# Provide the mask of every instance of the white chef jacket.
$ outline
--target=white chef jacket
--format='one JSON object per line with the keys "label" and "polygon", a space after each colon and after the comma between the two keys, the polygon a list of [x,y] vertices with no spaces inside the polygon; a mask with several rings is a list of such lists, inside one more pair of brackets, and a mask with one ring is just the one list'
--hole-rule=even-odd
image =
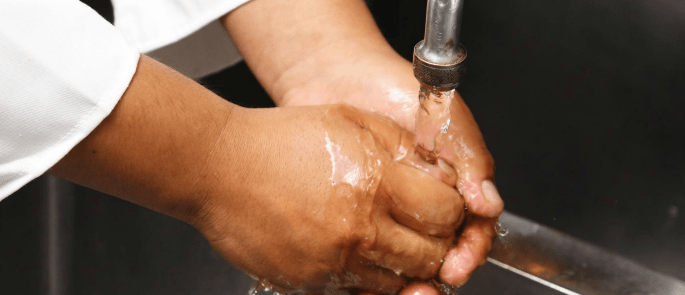
{"label": "white chef jacket", "polygon": [[[112,110],[128,86],[135,72],[140,52],[163,51],[163,47],[176,42],[201,29],[217,18],[249,0],[113,0],[115,27],[79,0],[2,0],[0,4],[0,201],[52,167],[95,128]],[[228,48],[233,57],[225,58],[219,63],[228,64],[236,61],[234,49]],[[203,70],[191,67],[192,74],[199,76]],[[224,41],[229,38],[223,32]]]}

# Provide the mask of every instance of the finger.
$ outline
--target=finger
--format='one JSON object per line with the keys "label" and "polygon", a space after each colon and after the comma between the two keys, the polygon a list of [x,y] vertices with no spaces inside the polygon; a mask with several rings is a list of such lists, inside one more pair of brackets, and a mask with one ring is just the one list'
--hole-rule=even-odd
{"label": "finger", "polygon": [[451,115],[450,126],[445,144],[440,151],[439,157],[454,167],[457,172],[457,187],[464,197],[470,213],[486,217],[495,217],[502,213],[503,207],[503,201],[491,181],[494,177],[494,162],[484,142],[479,129],[468,108],[458,94],[453,99],[450,109]]}
{"label": "finger", "polygon": [[[399,295],[439,295],[439,291],[434,288],[428,284],[421,282],[414,282],[405,287],[400,290]],[[375,295],[374,293],[368,292],[358,292],[352,294],[361,295]]]}
{"label": "finger", "polygon": [[[342,287],[350,287],[365,293],[373,292],[377,294],[396,294],[406,283],[406,278],[396,274],[388,269],[376,266],[374,262],[356,253],[350,263],[345,268],[349,271],[336,280],[341,281],[347,281],[347,285],[339,284]],[[355,294],[360,292],[351,292]]]}
{"label": "finger", "polygon": [[357,124],[364,129],[369,130],[377,144],[385,150],[391,153],[394,159],[398,161],[407,157],[415,154],[414,141],[414,134],[406,130],[389,118],[377,115],[359,116],[359,110],[350,106],[341,106],[341,112],[344,116]]}
{"label": "finger", "polygon": [[451,187],[423,172],[412,167],[395,162],[388,166],[388,171],[384,175],[380,185],[381,193],[387,194],[391,202],[388,207],[391,215],[397,222],[421,233],[443,237],[451,237],[464,219],[464,201],[460,194]]}
{"label": "finger", "polygon": [[416,151],[414,155],[409,155],[404,158],[395,161],[396,162],[412,167],[421,171],[439,180],[450,187],[455,187],[457,180],[457,174],[453,167],[448,163],[442,159],[437,159],[437,163],[431,164],[422,158]]}
{"label": "finger", "polygon": [[412,133],[402,128],[396,123],[390,119],[382,116],[373,115],[367,116],[358,116],[359,110],[349,106],[341,106],[341,113],[364,129],[369,130],[377,144],[382,148],[390,153],[395,161],[410,165],[431,175],[451,186],[456,184],[457,177],[452,165],[444,161],[438,161],[437,165],[430,164],[421,159],[418,155],[415,146],[415,135]]}
{"label": "finger", "polygon": [[409,285],[401,290],[399,294],[400,295],[439,295],[439,292],[433,287],[425,283],[419,282],[414,282]]}
{"label": "finger", "polygon": [[444,282],[457,287],[461,287],[469,278],[473,272],[480,266],[486,262],[487,254],[490,249],[495,234],[494,229],[495,219],[470,216],[465,223],[464,229],[455,247],[449,250],[446,256],[440,271],[440,279]]}
{"label": "finger", "polygon": [[[438,295],[440,294],[438,290],[428,284],[421,282],[414,282],[406,286],[400,290],[399,295]],[[361,291],[363,292],[356,292],[350,293],[357,295],[377,295],[370,292]]]}
{"label": "finger", "polygon": [[502,213],[504,204],[493,181],[488,179],[482,181],[476,180],[466,180],[462,181],[459,190],[463,194],[469,213],[480,216],[490,218],[496,218]]}
{"label": "finger", "polygon": [[361,256],[373,261],[376,265],[390,270],[396,274],[425,279],[436,276],[440,268],[442,258],[444,257],[451,243],[451,239],[442,239],[421,234],[401,225],[397,224],[389,215],[379,215],[374,219],[378,230],[375,238],[363,241],[358,248],[358,252]]}

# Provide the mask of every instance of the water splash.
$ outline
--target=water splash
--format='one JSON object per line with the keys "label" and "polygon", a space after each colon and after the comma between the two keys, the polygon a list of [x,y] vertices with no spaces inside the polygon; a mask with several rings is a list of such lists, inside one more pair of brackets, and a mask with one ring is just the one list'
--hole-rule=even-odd
{"label": "water splash", "polygon": [[499,237],[505,237],[509,232],[509,230],[502,225],[499,221],[497,221],[494,226],[495,232]]}
{"label": "water splash", "polygon": [[[249,290],[247,295],[257,295],[263,292],[269,293],[273,290],[274,290],[273,285],[272,285],[268,282],[265,280],[260,280]],[[275,294],[281,294],[276,291],[274,291],[274,295]]]}
{"label": "water splash", "polygon": [[440,283],[436,281],[433,281],[433,285],[437,288],[441,295],[457,295],[459,290],[459,288],[448,284]]}

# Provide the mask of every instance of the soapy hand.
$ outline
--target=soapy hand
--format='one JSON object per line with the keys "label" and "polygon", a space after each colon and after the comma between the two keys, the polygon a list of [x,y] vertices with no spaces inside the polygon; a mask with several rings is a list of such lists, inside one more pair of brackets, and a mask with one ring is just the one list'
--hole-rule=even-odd
{"label": "soapy hand", "polygon": [[[246,272],[282,290],[289,291],[323,292],[326,288],[335,287],[385,293],[396,293],[410,279],[426,279],[437,275],[443,258],[456,237],[454,233],[464,219],[464,203],[458,192],[442,182],[456,179],[452,169],[444,170],[422,161],[414,149],[414,136],[387,118],[360,111],[347,105],[252,110],[242,109],[231,116],[230,126],[251,126],[242,134],[222,134],[208,163],[204,206],[208,214],[195,224],[220,254]],[[242,154],[239,161],[225,162],[223,155]],[[243,190],[227,184],[245,183]],[[439,178],[430,177],[425,171]]]}

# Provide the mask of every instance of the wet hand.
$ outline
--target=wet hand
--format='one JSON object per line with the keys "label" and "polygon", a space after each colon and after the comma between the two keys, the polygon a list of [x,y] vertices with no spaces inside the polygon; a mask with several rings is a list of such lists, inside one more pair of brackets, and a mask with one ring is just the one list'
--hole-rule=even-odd
{"label": "wet hand", "polygon": [[[381,293],[395,293],[410,279],[427,279],[438,274],[442,259],[455,239],[454,232],[462,224],[464,203],[457,191],[439,180],[455,179],[454,170],[443,170],[420,160],[414,149],[414,136],[388,119],[343,106],[323,106],[253,110],[243,109],[232,115],[228,124],[246,126],[243,132],[235,134],[223,133],[216,143],[202,180],[207,187],[203,190],[205,214],[194,223],[220,254],[246,272],[283,290],[322,292],[328,287],[352,288]],[[240,154],[244,157],[225,157],[224,154]],[[423,171],[436,175],[439,179],[430,176]]]}
{"label": "wet hand", "polygon": [[[494,162],[484,142],[478,126],[462,98],[456,94],[450,109],[451,115],[449,135],[453,139],[442,147],[439,159],[456,169],[456,179],[446,182],[459,190],[466,201],[469,217],[464,226],[464,230],[456,246],[449,251],[440,273],[440,279],[444,282],[457,286],[463,285],[477,268],[485,262],[494,234],[493,224],[503,209],[503,203],[494,184]],[[391,117],[399,124],[409,130],[414,131],[417,111],[419,107],[418,94],[420,86],[413,76],[411,64],[393,52],[359,52],[359,56],[353,59],[356,63],[348,63],[327,68],[333,72],[312,81],[316,82],[292,90],[284,96],[283,103],[292,105],[316,104],[320,101],[329,103],[342,102]],[[431,138],[419,136],[418,138]]]}

